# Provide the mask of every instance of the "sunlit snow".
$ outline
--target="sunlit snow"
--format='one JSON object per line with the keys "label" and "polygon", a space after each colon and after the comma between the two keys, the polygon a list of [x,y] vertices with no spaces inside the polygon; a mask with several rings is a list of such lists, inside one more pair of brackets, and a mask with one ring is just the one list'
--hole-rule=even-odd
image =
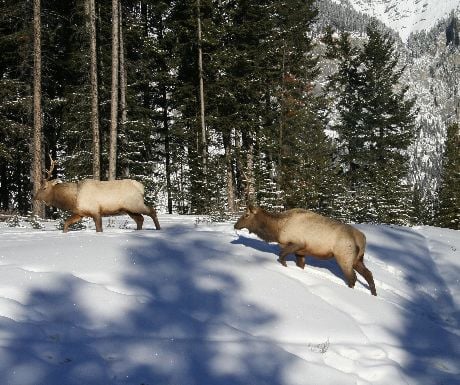
{"label": "sunlit snow", "polygon": [[232,223],[215,224],[190,217],[161,215],[162,230],[156,232],[152,223],[146,220],[146,230],[136,231],[129,218],[120,217],[100,234],[90,229],[63,234],[49,221],[43,230],[0,226],[0,383],[12,385],[129,385],[243,385],[372,384],[455,385],[460,375],[460,232],[430,227],[406,227],[358,225],[368,238],[366,263],[374,275],[379,296],[371,296],[366,283],[361,278],[354,290],[348,288],[336,263],[309,259],[305,270],[299,269],[291,258],[286,269],[276,262],[277,245],[265,243],[245,231],[235,232]]}

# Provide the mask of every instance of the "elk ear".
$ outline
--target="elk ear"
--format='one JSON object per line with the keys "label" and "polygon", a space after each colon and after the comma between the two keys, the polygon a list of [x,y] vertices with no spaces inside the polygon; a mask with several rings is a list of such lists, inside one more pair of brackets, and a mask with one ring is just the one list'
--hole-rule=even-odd
{"label": "elk ear", "polygon": [[257,210],[257,208],[251,203],[249,203],[247,207],[250,213],[255,214]]}

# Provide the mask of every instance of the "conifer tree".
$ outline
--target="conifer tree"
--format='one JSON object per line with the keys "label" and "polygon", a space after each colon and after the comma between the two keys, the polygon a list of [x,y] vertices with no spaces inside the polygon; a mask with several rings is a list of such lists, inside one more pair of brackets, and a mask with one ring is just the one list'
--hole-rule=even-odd
{"label": "conifer tree", "polygon": [[339,58],[339,71],[332,80],[338,88],[337,105],[339,120],[335,127],[339,134],[339,157],[351,198],[356,204],[353,208],[353,219],[363,221],[373,221],[393,223],[409,223],[411,214],[411,190],[407,182],[408,158],[407,149],[414,137],[414,101],[406,98],[407,87],[398,84],[404,69],[398,66],[398,57],[393,39],[387,34],[380,31],[372,23],[367,30],[368,39],[362,48],[354,47],[348,35],[342,35],[339,41],[331,42]]}
{"label": "conifer tree", "polygon": [[[276,24],[275,42],[278,53],[278,63],[281,75],[279,84],[279,118],[278,145],[279,183],[285,197],[283,203],[288,207],[309,207],[324,211],[327,199],[327,176],[331,169],[329,166],[331,153],[320,118],[320,111],[323,103],[322,98],[314,94],[315,81],[318,75],[317,58],[312,52],[314,47],[310,32],[317,13],[311,1],[292,0],[276,3]],[[296,8],[296,12],[291,11]]]}
{"label": "conifer tree", "polygon": [[458,123],[448,125],[446,142],[446,146],[443,158],[443,162],[442,179],[439,194],[439,206],[436,221],[439,226],[460,230],[460,143],[460,127]]}
{"label": "conifer tree", "polygon": [[[32,55],[26,54],[32,52],[31,37],[32,2],[24,2],[2,1],[0,5],[0,48],[2,52],[0,56],[0,183],[0,210],[26,212],[30,210],[30,197],[31,185],[30,180],[31,158],[29,148],[31,134],[30,87],[31,81]],[[24,15],[31,15],[25,18]]]}

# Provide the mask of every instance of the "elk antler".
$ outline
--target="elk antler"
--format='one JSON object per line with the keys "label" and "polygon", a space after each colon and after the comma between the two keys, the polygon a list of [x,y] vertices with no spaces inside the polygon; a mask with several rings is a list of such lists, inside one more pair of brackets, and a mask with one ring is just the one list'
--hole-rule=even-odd
{"label": "elk antler", "polygon": [[47,175],[46,176],[46,181],[49,181],[51,179],[52,173],[54,169],[56,162],[56,160],[53,160],[50,154],[49,153],[50,163],[50,169],[45,171]]}
{"label": "elk antler", "polygon": [[241,171],[246,181],[245,193],[246,207],[251,207],[254,199],[253,193],[251,190],[251,185],[250,185],[253,180],[249,178],[245,171],[242,169]]}

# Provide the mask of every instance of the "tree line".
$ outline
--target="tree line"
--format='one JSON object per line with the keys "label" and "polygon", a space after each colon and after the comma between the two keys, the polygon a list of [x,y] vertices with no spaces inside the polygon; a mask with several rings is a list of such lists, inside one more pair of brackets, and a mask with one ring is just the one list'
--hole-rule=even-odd
{"label": "tree line", "polygon": [[349,221],[367,221],[404,224],[419,222],[417,194],[408,181],[408,151],[417,130],[413,101],[406,97],[407,88],[399,82],[402,72],[393,38],[373,23],[368,26],[366,40],[358,42],[351,35],[327,30],[320,34],[314,32],[317,13],[314,0],[259,1],[229,0],[159,1],[155,0],[71,0],[64,2],[53,0],[1,1],[0,117],[2,136],[0,147],[0,210],[42,213],[43,208],[32,206],[31,194],[38,186],[51,157],[58,160],[56,175],[67,180],[133,178],[145,183],[149,200],[163,206],[167,212],[210,214],[232,213],[251,201],[273,209],[303,207]]}

